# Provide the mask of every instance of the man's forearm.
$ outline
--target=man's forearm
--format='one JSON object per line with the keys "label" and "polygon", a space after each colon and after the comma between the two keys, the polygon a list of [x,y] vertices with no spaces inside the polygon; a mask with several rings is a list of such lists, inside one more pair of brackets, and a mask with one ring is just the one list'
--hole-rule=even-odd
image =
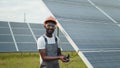
{"label": "man's forearm", "polygon": [[43,60],[47,61],[52,60],[59,60],[61,56],[45,56],[44,55]]}

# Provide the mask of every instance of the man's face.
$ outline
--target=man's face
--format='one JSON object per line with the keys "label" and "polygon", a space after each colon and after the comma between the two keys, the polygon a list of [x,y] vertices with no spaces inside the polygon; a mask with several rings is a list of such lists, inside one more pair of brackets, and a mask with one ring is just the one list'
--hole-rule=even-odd
{"label": "man's face", "polygon": [[54,31],[56,27],[54,23],[50,22],[47,22],[47,24],[45,26],[47,34],[53,34]]}

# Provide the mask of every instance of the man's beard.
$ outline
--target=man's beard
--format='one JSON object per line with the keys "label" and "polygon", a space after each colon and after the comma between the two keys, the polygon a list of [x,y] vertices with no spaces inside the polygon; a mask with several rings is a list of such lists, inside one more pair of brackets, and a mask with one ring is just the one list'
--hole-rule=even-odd
{"label": "man's beard", "polygon": [[49,34],[49,35],[54,33],[54,30],[49,30],[48,29],[47,34]]}

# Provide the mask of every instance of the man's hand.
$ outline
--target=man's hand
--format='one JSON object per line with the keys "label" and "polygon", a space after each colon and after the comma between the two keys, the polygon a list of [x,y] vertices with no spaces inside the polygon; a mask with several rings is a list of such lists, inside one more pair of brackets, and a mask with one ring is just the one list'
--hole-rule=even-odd
{"label": "man's hand", "polygon": [[65,55],[64,58],[66,61],[67,62],[69,62],[70,55],[68,54],[69,55]]}
{"label": "man's hand", "polygon": [[64,55],[60,56],[59,55],[59,59],[63,62],[69,62],[69,57],[71,56],[67,55],[63,56]]}

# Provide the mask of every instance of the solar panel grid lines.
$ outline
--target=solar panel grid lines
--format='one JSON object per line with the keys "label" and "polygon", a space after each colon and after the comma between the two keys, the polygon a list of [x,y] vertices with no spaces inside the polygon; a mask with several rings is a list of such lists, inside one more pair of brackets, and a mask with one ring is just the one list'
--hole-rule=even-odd
{"label": "solar panel grid lines", "polygon": [[36,42],[37,42],[37,40],[33,31],[32,30],[30,25],[28,24],[30,23],[27,23],[28,27],[29,27],[30,31],[31,32],[33,37]]}
{"label": "solar panel grid lines", "polygon": [[13,40],[15,44],[16,51],[19,51],[15,38],[13,34],[13,31],[12,31],[10,23],[8,21],[8,23],[10,30]]}

